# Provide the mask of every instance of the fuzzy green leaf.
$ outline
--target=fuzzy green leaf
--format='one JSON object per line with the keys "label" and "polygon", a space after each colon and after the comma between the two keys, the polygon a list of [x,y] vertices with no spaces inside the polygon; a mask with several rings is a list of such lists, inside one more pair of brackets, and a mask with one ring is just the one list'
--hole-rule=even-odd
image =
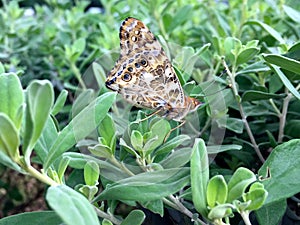
{"label": "fuzzy green leaf", "polygon": [[208,211],[207,210],[207,203],[206,198],[208,179],[209,181],[209,170],[208,157],[205,144],[203,140],[201,139],[196,139],[193,148],[193,150],[190,164],[191,164],[190,168],[191,172],[191,179],[192,197],[194,205],[196,209],[201,215],[206,216],[207,216]]}
{"label": "fuzzy green leaf", "polygon": [[63,153],[73,146],[77,141],[81,140],[91,133],[99,124],[106,115],[108,111],[115,99],[116,93],[109,92],[102,95],[97,98],[90,104],[79,113],[59,134],[53,145],[52,145],[48,155],[47,160],[44,165],[45,170]]}
{"label": "fuzzy green leaf", "polygon": [[241,167],[239,168],[238,168],[232,176],[228,183],[228,197],[227,202],[230,203],[239,198],[242,196],[245,190],[249,185],[255,181],[256,181],[256,177],[254,173],[248,169]]}
{"label": "fuzzy green leaf", "polygon": [[145,215],[143,211],[139,210],[134,210],[132,211],[131,211],[127,217],[122,221],[121,225],[141,225],[143,222],[145,218]]}
{"label": "fuzzy green leaf", "polygon": [[222,175],[216,175],[209,180],[207,188],[207,200],[208,206],[212,208],[219,204],[222,204],[226,202],[228,191],[227,183]]}
{"label": "fuzzy green leaf", "polygon": [[0,77],[0,98],[1,102],[0,107],[0,112],[2,112],[6,114],[14,124],[17,130],[19,130],[21,126],[22,119],[23,113],[23,109],[22,105],[24,104],[24,96],[22,87],[19,79],[16,74],[10,73],[8,74],[1,74]]}
{"label": "fuzzy green leaf", "polygon": [[50,206],[60,217],[67,225],[99,225],[99,221],[96,213],[93,207],[85,197],[81,194],[72,189],[64,185],[59,186],[52,186],[47,190],[46,199]]}

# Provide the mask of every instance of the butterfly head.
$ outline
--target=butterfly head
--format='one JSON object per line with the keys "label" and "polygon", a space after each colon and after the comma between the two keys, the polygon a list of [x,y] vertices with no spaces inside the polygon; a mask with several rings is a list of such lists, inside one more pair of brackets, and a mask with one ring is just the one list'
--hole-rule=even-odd
{"label": "butterfly head", "polygon": [[186,96],[186,103],[188,104],[189,112],[192,112],[197,110],[203,103],[198,100],[195,98],[193,98]]}

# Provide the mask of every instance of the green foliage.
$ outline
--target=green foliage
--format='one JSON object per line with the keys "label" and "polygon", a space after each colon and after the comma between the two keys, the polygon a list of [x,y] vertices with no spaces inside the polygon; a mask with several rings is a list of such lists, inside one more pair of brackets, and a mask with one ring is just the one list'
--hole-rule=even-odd
{"label": "green foliage", "polygon": [[[93,13],[87,9],[89,1],[67,1],[47,0],[45,5],[33,4],[35,14],[29,17],[25,8],[20,7],[17,1],[3,1],[0,15],[0,163],[21,173],[27,174],[50,186],[46,195],[46,200],[53,211],[25,213],[0,219],[0,224],[34,224],[37,218],[49,224],[62,220],[66,224],[142,224],[146,216],[141,210],[129,208],[143,207],[163,217],[165,206],[176,209],[196,224],[239,224],[232,217],[239,213],[245,224],[250,224],[249,213],[253,211],[259,224],[279,224],[288,206],[285,200],[299,193],[299,155],[300,103],[299,86],[300,68],[299,57],[300,2],[286,0],[252,1],[165,1],[161,0],[139,1],[102,1],[101,13]],[[118,29],[123,19],[129,16],[142,20],[158,38],[170,60],[187,95],[197,98],[205,103],[196,112],[186,117],[186,123],[183,127],[175,129],[179,124],[156,116],[148,117],[149,111],[137,111],[104,87],[106,74],[113,66],[119,54],[119,42]],[[125,204],[129,210],[120,216],[118,209],[120,204]],[[227,75],[218,76],[225,69]],[[36,162],[42,170],[35,169]],[[72,183],[73,189],[65,185]]]}

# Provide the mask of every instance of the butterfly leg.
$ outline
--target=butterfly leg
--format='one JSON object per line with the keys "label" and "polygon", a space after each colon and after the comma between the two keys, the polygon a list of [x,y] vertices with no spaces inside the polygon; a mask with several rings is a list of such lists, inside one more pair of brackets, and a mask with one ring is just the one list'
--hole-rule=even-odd
{"label": "butterfly leg", "polygon": [[184,119],[179,125],[171,129],[167,134],[164,139],[164,142],[166,142],[166,141],[169,137],[172,132],[177,129],[184,125],[186,122]]}
{"label": "butterfly leg", "polygon": [[144,118],[139,120],[138,123],[142,122],[149,119],[150,118],[159,113],[162,111],[162,108],[159,108],[159,109],[151,113]]}

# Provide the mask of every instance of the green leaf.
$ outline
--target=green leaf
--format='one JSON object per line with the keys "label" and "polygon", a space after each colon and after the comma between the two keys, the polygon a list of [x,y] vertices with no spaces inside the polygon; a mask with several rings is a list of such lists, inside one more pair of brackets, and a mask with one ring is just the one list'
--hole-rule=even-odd
{"label": "green leaf", "polygon": [[101,172],[101,176],[110,181],[118,181],[129,177],[129,175],[114,165],[105,160],[99,159],[92,157],[92,156],[74,152],[65,152],[62,157],[65,157],[70,159],[69,166],[73,168],[80,169],[84,169],[85,164],[89,161],[95,161],[99,166]]}
{"label": "green leaf", "polygon": [[64,175],[67,168],[69,164],[70,160],[71,159],[66,157],[64,158],[63,158],[60,160],[57,172],[57,176],[58,176],[60,182],[63,183],[64,181]]}
{"label": "green leaf", "polygon": [[235,199],[236,200],[242,196],[245,190],[249,185],[255,181],[256,181],[256,177],[254,173],[248,169],[247,168],[239,167],[234,173],[228,183],[228,196],[227,201],[228,203],[232,203]]}
{"label": "green leaf", "polygon": [[127,144],[122,137],[121,139],[120,137],[120,143],[119,141],[120,146],[122,146],[127,152],[131,154],[137,158],[139,158],[139,156],[135,150],[131,147],[127,145]]}
{"label": "green leaf", "polygon": [[52,186],[47,190],[46,199],[50,206],[60,217],[67,225],[99,225],[98,217],[93,207],[83,195],[79,193],[65,185],[59,186]]}
{"label": "green leaf", "polygon": [[36,224],[53,225],[57,225],[62,223],[62,221],[55,211],[40,211],[38,212],[30,212],[22,213],[0,219],[0,225],[10,225],[14,224],[31,225]]}
{"label": "green leaf", "polygon": [[273,94],[265,92],[260,91],[256,91],[253,90],[249,91],[245,91],[242,97],[242,101],[254,101],[270,99],[278,99],[283,98],[287,95],[283,94]]}
{"label": "green leaf", "polygon": [[73,62],[77,62],[76,61],[83,52],[85,50],[86,42],[85,38],[80,38],[76,40],[75,41],[72,45],[70,50],[68,46],[66,49],[66,53],[67,51],[71,51],[67,54],[65,54],[71,58],[69,59]]}
{"label": "green leaf", "polygon": [[300,12],[296,10],[295,9],[290,7],[286,5],[283,5],[283,9],[287,15],[289,17],[297,23],[300,21]]}
{"label": "green leaf", "polygon": [[155,213],[160,215],[162,218],[164,214],[164,204],[162,200],[160,199],[158,200],[156,200],[144,202],[140,202],[141,205],[145,208],[146,208],[151,211]]}
{"label": "green leaf", "polygon": [[143,222],[145,218],[145,213],[144,215],[143,211],[139,210],[135,210],[131,211],[127,217],[122,221],[121,225],[141,225]]}
{"label": "green leaf", "polygon": [[268,192],[268,196],[265,204],[270,204],[290,197],[299,192],[300,188],[300,180],[294,178],[299,176],[300,172],[300,167],[299,169],[300,161],[300,139],[294,139],[282,144],[278,146],[273,150],[264,164],[260,169],[258,173],[260,175],[265,175],[268,168],[270,171],[270,178],[263,181],[262,182]]}
{"label": "green leaf", "polygon": [[131,143],[134,149],[140,152],[142,151],[143,145],[143,138],[142,134],[138,131],[137,130],[133,130],[131,134],[131,139],[130,137]]}
{"label": "green leaf", "polygon": [[160,199],[175,193],[184,187],[189,183],[189,168],[176,168],[174,169],[168,169],[150,172],[146,172],[121,180],[118,182],[111,185],[107,185],[105,190],[98,196],[93,201],[106,200],[122,200],[145,201],[150,201]]}
{"label": "green leaf", "polygon": [[250,203],[246,210],[251,211],[257,210],[258,209],[262,207],[266,199],[268,194],[266,190],[262,189],[256,189],[244,194],[243,198],[245,202],[250,201]]}
{"label": "green leaf", "polygon": [[300,95],[296,88],[295,88],[287,77],[282,72],[279,67],[271,65],[272,64],[269,64],[270,68],[277,74],[286,87],[294,96],[300,100]]}
{"label": "green leaf", "polygon": [[143,152],[144,151],[148,154],[149,154],[159,146],[162,145],[166,136],[169,132],[171,129],[170,125],[167,120],[161,119],[160,119],[151,126],[151,134],[147,140],[143,148]]}
{"label": "green leaf", "polygon": [[174,151],[165,159],[160,162],[160,164],[163,168],[167,169],[168,168],[177,168],[185,165],[190,161],[191,157],[192,149],[190,148],[182,148]]}
{"label": "green leaf", "polygon": [[292,119],[291,119],[287,121],[285,128],[285,135],[287,135],[294,138],[300,138],[300,132],[299,134],[300,124],[300,120]]}
{"label": "green leaf", "polygon": [[256,73],[269,71],[271,69],[266,65],[265,64],[265,63],[261,61],[257,62],[256,62],[252,64],[246,65],[246,67],[238,71],[236,74],[238,75],[242,74],[241,75],[248,73]]}
{"label": "green leaf", "polygon": [[89,150],[94,156],[101,157],[108,159],[111,158],[112,154],[111,149],[106,145],[100,144],[98,144],[92,147],[88,147]]}
{"label": "green leaf", "polygon": [[190,18],[193,12],[193,9],[191,5],[184,5],[184,6],[180,8],[172,18],[173,18],[171,22],[170,26],[168,30],[172,31],[173,30],[177,27],[184,23],[184,22],[188,20],[189,16]]}
{"label": "green leaf", "polygon": [[106,219],[105,218],[102,222],[102,225],[112,225],[114,224],[110,221]]}
{"label": "green leaf", "polygon": [[167,154],[174,149],[183,143],[191,139],[190,138],[188,135],[179,135],[175,137],[168,141],[158,148],[156,152],[155,151],[155,156],[157,156],[163,154]]}
{"label": "green leaf", "polygon": [[235,208],[234,205],[230,204],[226,203],[228,204],[222,204],[218,205],[211,209],[208,215],[208,218],[211,220],[219,219],[227,217],[232,215],[232,209]]}
{"label": "green leaf", "polygon": [[50,114],[50,111],[53,104],[54,98],[54,93],[52,84],[47,80],[39,81],[35,80],[27,87],[26,100],[26,113],[25,118],[26,118],[24,131],[23,150],[25,157],[25,161],[28,162],[33,148],[36,143],[42,132],[46,122]]}
{"label": "green leaf", "polygon": [[15,126],[9,117],[5,114],[1,112],[0,113],[0,151],[7,155],[8,156],[14,161],[18,161],[20,157],[19,152],[19,146],[20,142],[18,132]]}
{"label": "green leaf", "polygon": [[109,92],[102,95],[97,98],[90,104],[85,108],[62,130],[49,151],[47,159],[44,165],[44,169],[47,170],[50,165],[63,153],[73,146],[77,141],[81,140],[91,133],[99,124],[106,115],[108,111],[115,99],[117,93]]}
{"label": "green leaf", "polygon": [[207,188],[207,195],[206,193],[207,198],[207,202],[208,206],[212,208],[219,204],[222,204],[226,202],[228,191],[227,183],[222,175],[216,175],[209,180]]}
{"label": "green leaf", "polygon": [[281,200],[280,201],[271,203],[272,204],[265,205],[261,208],[259,210],[255,211],[255,214],[259,222],[259,224],[280,224],[282,220],[282,218],[286,211],[287,204],[285,199]]}
{"label": "green leaf", "polygon": [[259,53],[260,49],[258,48],[257,48],[251,47],[253,48],[247,48],[243,50],[239,53],[237,57],[237,61],[236,64],[239,65],[244,64],[242,63],[247,63],[249,61]]}
{"label": "green leaf", "polygon": [[26,172],[16,163],[8,156],[4,153],[5,152],[0,151],[0,163],[12,169],[21,173],[26,174]]}
{"label": "green leaf", "polygon": [[208,157],[205,144],[203,140],[201,139],[196,139],[193,148],[193,150],[190,164],[191,164],[190,168],[191,172],[190,173],[191,179],[192,197],[194,205],[197,211],[203,216],[207,216],[208,211],[207,210],[207,202],[206,200],[207,186],[209,179],[209,170]]}
{"label": "green leaf", "polygon": [[35,148],[35,152],[38,156],[42,163],[43,162],[44,163],[45,162],[49,151],[51,147],[54,143],[57,138],[58,134],[58,132],[54,120],[53,122],[53,118],[49,116],[41,135],[38,140],[34,148]]}
{"label": "green leaf", "polygon": [[231,144],[233,145],[219,145],[211,146],[207,146],[207,150],[208,154],[215,154],[226,151],[235,150],[241,150],[243,146],[239,145]]}
{"label": "green leaf", "polygon": [[[97,81],[98,86],[100,90],[104,87],[105,87],[106,75],[106,73],[104,69],[99,63],[95,62],[93,62],[91,66],[92,68],[93,74],[97,75],[95,77],[95,78]],[[100,23],[100,27],[102,24],[104,23]],[[90,63],[92,60],[89,61],[89,62]]]}
{"label": "green leaf", "polygon": [[228,58],[231,62],[235,62],[234,61],[237,56],[238,52],[242,45],[240,41],[240,40],[231,37],[227,37],[224,41],[224,46],[225,54],[226,58]]}
{"label": "green leaf", "polygon": [[242,120],[237,118],[228,117],[227,119],[226,117],[226,124],[225,126],[227,129],[239,134],[241,134],[242,133],[244,128],[244,124]]}
{"label": "green leaf", "polygon": [[116,130],[114,122],[112,118],[108,113],[101,122],[99,127],[98,130],[101,137],[103,137],[107,145],[111,147],[113,151],[115,149],[116,141],[115,137],[116,135]]}
{"label": "green leaf", "polygon": [[78,189],[90,202],[98,192],[98,190],[97,186],[82,185],[79,185],[75,187],[81,187]]}
{"label": "green leaf", "polygon": [[298,80],[300,77],[300,62],[291,58],[290,58],[275,54],[262,54],[262,55],[266,62],[270,63],[282,68],[283,69],[290,71],[297,74]]}
{"label": "green leaf", "polygon": [[4,113],[8,116],[15,126],[17,130],[19,130],[21,126],[23,112],[24,96],[22,87],[19,79],[16,74],[11,73],[9,74],[1,74],[0,77],[0,97],[1,101],[0,108],[0,112]]}
{"label": "green leaf", "polygon": [[66,90],[62,90],[57,98],[53,107],[52,108],[51,114],[54,116],[58,113],[60,112],[64,105],[68,95],[68,92]]}
{"label": "green leaf", "polygon": [[99,167],[97,163],[93,161],[88,161],[90,162],[87,162],[84,168],[84,179],[86,184],[90,186],[93,186],[98,184],[99,174],[100,176],[100,171]]}
{"label": "green leaf", "polygon": [[285,42],[283,38],[281,36],[279,32],[278,32],[270,26],[258,20],[250,20],[244,24],[256,25],[260,26],[262,28],[267,32],[274,38],[279,42],[282,44],[286,43]]}

